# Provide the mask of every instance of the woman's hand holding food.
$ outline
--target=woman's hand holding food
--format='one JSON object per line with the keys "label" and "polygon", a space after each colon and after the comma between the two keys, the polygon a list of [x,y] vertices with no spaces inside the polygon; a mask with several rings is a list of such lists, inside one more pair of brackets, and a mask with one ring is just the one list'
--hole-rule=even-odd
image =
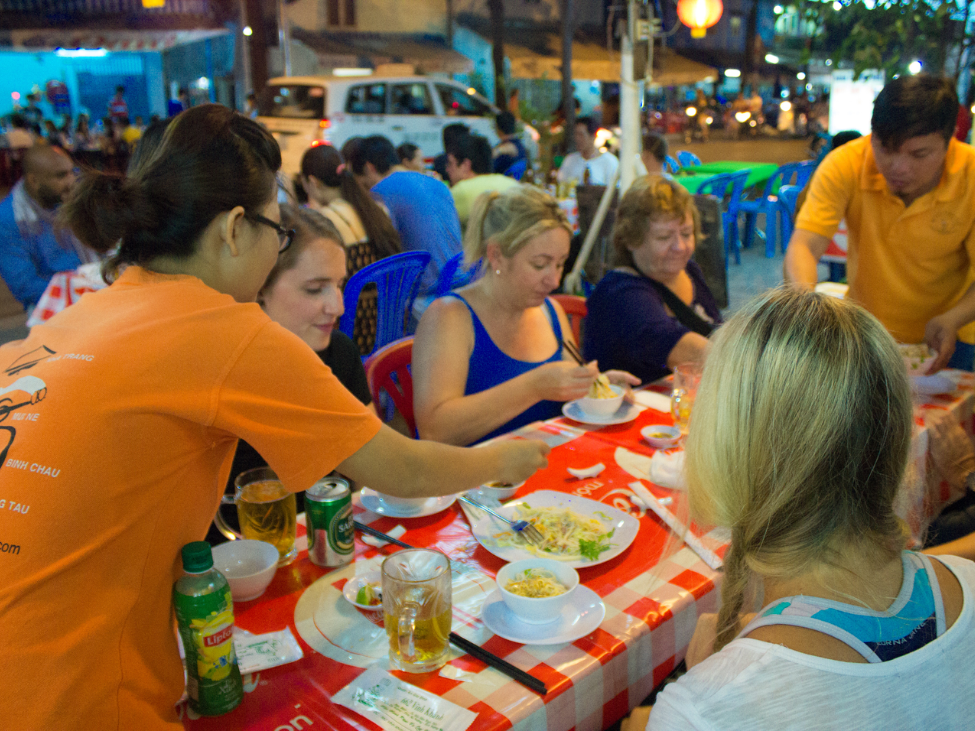
{"label": "woman's hand holding food", "polygon": [[542,399],[547,400],[565,402],[586,396],[592,383],[599,374],[595,360],[584,367],[570,361],[557,361],[540,366],[530,372],[535,380],[535,391]]}

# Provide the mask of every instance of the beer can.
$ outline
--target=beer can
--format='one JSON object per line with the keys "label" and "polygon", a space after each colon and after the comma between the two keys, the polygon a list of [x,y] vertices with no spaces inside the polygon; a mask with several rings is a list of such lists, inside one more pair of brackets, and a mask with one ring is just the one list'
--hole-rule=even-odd
{"label": "beer can", "polygon": [[335,567],[347,564],[354,558],[354,530],[350,487],[345,479],[334,477],[327,477],[317,482],[305,492],[305,507],[309,552],[309,559],[318,566]]}

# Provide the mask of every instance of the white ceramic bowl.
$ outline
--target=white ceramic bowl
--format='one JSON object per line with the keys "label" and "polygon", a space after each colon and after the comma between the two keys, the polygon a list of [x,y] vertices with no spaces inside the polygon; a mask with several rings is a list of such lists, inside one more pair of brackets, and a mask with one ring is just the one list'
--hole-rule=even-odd
{"label": "white ceramic bowl", "polygon": [[641,429],[641,435],[650,445],[658,449],[666,449],[675,446],[680,439],[681,433],[678,427],[662,425],[651,425]]}
{"label": "white ceramic bowl", "polygon": [[420,498],[405,498],[381,493],[377,491],[377,495],[381,502],[391,507],[401,510],[420,510],[428,498],[424,497]]}
{"label": "white ceramic bowl", "polygon": [[[569,603],[572,594],[579,582],[578,572],[565,563],[545,558],[532,558],[506,564],[497,574],[496,579],[502,598],[509,609],[522,621],[529,624],[545,624],[558,618],[564,606]],[[518,577],[527,569],[549,569],[555,576],[557,581],[568,589],[565,593],[552,597],[532,598],[513,594],[505,588],[509,582]]]}
{"label": "white ceramic bowl", "polygon": [[930,366],[932,361],[937,355],[926,343],[912,344],[903,344],[899,343],[898,346],[904,360],[908,373],[911,377],[924,375]]}
{"label": "white ceramic bowl", "polygon": [[609,386],[617,396],[610,398],[601,399],[586,397],[578,399],[578,403],[583,412],[589,416],[604,417],[610,416],[618,410],[623,400],[624,391],[622,387],[614,385]]}
{"label": "white ceramic bowl", "polygon": [[370,584],[381,587],[381,571],[376,570],[357,576],[351,580],[347,581],[343,588],[343,596],[353,605],[361,609],[371,611],[382,611],[383,607],[382,603],[375,605],[360,604],[356,600],[359,590],[366,584]]}
{"label": "white ceramic bowl", "polygon": [[524,485],[524,481],[513,484],[494,482],[485,484],[480,487],[480,491],[487,497],[493,498],[502,501],[512,498],[520,487]]}
{"label": "white ceramic bowl", "polygon": [[262,595],[275,575],[279,558],[278,550],[274,545],[262,541],[245,539],[231,541],[214,547],[212,551],[214,566],[229,582],[233,599],[237,601],[245,601],[254,599]]}

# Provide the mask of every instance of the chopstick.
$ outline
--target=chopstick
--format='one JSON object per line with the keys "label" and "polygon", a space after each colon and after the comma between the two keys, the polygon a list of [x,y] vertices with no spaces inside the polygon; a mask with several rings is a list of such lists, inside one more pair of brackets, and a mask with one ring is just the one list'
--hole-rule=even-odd
{"label": "chopstick", "polygon": [[520,669],[454,632],[450,632],[449,638],[452,643],[477,659],[498,670],[533,691],[543,696],[547,694],[547,689],[543,681]]}
{"label": "chopstick", "polygon": [[[494,668],[533,691],[542,695],[547,695],[547,689],[543,681],[520,669],[496,655],[454,632],[450,632],[449,641],[477,659]],[[354,526],[361,531],[380,539],[407,549],[412,549],[413,547],[382,532],[354,520]]]}
{"label": "chopstick", "polygon": [[366,533],[374,537],[407,549],[413,548],[413,546],[405,543],[367,525],[363,524],[358,521],[354,521],[354,526],[362,532]]}
{"label": "chopstick", "polygon": [[585,366],[586,364],[582,355],[572,341],[563,339],[559,343],[580,366]]}

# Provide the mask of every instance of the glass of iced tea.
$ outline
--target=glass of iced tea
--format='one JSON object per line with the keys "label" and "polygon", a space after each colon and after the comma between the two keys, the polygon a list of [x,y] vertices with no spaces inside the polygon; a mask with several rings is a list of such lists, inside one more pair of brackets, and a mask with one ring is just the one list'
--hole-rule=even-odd
{"label": "glass of iced tea", "polygon": [[244,538],[263,541],[274,545],[279,553],[278,566],[288,564],[296,558],[296,500],[294,494],[286,489],[271,469],[266,467],[245,471],[235,479],[235,500],[241,532]]}
{"label": "glass of iced tea", "polygon": [[430,549],[406,549],[391,555],[383,561],[381,575],[385,629],[389,640],[391,665],[407,672],[424,673],[442,666],[449,658],[449,638],[452,622],[452,593],[450,561],[442,552]]}
{"label": "glass of iced tea", "polygon": [[688,428],[689,420],[701,376],[701,366],[697,363],[686,363],[675,366],[673,373],[673,388],[671,396],[671,409],[675,425],[686,435]]}

